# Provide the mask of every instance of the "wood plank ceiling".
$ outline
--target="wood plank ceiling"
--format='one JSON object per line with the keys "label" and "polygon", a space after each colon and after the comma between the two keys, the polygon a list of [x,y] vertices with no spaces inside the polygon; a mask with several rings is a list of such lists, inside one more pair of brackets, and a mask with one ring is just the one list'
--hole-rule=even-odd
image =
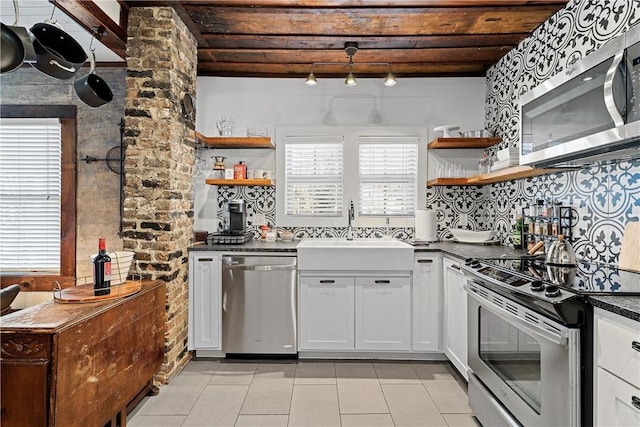
{"label": "wood plank ceiling", "polygon": [[[224,1],[202,0],[160,1],[120,0],[123,10],[119,27],[105,25],[111,34],[101,41],[105,44],[112,44],[116,52],[124,54],[127,10],[133,6],[172,5],[198,40],[198,75],[209,76],[283,77],[302,78],[307,76],[313,63],[339,63],[313,66],[317,77],[346,75],[348,58],[344,50],[345,42],[358,42],[359,51],[353,58],[353,72],[359,77],[378,77],[387,74],[387,66],[366,63],[390,63],[395,76],[429,77],[440,76],[484,76],[485,71],[558,10],[566,6],[567,0],[352,0],[301,0],[228,0]],[[58,5],[75,16],[77,21],[89,28],[105,18],[99,9],[90,6],[86,0],[56,0]]]}

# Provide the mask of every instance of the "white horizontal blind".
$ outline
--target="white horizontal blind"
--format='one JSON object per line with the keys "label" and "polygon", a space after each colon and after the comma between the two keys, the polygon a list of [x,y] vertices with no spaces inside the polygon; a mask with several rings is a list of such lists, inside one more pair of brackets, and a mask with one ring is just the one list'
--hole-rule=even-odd
{"label": "white horizontal blind", "polygon": [[61,127],[58,119],[1,119],[0,126],[0,269],[2,273],[37,273],[60,274],[61,211]]}
{"label": "white horizontal blind", "polygon": [[343,136],[290,136],[283,138],[285,154],[285,216],[294,216],[338,217],[342,215],[343,185]]}
{"label": "white horizontal blind", "polygon": [[418,137],[402,136],[358,136],[359,162],[359,216],[414,216],[417,200]]}

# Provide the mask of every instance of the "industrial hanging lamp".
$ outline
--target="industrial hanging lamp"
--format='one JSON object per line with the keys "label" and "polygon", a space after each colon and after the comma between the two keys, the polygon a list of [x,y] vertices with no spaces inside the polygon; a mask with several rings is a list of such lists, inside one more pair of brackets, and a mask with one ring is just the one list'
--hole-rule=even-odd
{"label": "industrial hanging lamp", "polygon": [[[306,79],[306,85],[311,86],[316,86],[318,83],[314,71],[314,67],[321,65],[343,65],[348,66],[348,73],[344,82],[346,86],[354,86],[358,83],[353,72],[354,63],[353,60],[354,55],[358,52],[358,42],[346,42],[344,46],[344,50],[348,58],[348,63],[338,62],[321,62],[313,63],[309,74]],[[357,64],[378,65],[387,65],[387,74],[384,81],[385,86],[394,86],[397,82],[396,78],[391,71],[391,64],[386,62],[360,62]]]}

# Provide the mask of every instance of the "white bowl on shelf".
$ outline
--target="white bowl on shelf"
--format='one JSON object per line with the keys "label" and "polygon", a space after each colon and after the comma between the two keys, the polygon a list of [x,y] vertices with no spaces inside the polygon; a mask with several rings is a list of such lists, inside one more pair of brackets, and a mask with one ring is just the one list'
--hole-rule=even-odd
{"label": "white bowl on shelf", "polygon": [[441,132],[443,133],[442,138],[447,138],[451,137],[451,136],[450,132],[455,131],[460,129],[460,127],[459,126],[451,125],[443,125],[433,128],[434,132]]}
{"label": "white bowl on shelf", "polygon": [[495,236],[495,231],[492,230],[488,231],[477,231],[461,229],[453,228],[449,230],[455,239],[460,242],[469,243],[484,243],[492,241]]}

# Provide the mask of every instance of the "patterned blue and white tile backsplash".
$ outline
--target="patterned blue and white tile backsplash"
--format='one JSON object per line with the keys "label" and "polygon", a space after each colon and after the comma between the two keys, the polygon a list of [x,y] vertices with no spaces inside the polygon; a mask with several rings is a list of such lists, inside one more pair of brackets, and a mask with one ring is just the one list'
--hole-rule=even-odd
{"label": "patterned blue and white tile backsplash", "polygon": [[[578,170],[494,184],[483,187],[428,187],[426,207],[437,211],[438,233],[441,239],[448,238],[447,228],[459,226],[460,213],[467,213],[470,229],[497,229],[504,244],[510,244],[510,232],[517,213],[532,200],[539,199],[561,200],[565,206],[571,206],[576,224],[573,229],[576,250],[582,257],[607,263],[617,262],[624,225],[630,221],[637,221],[640,216],[640,160],[605,163]],[[500,147],[517,146],[519,142],[518,117],[519,96],[599,47],[610,38],[620,34],[640,21],[640,0],[574,0],[538,28],[533,35],[503,57],[487,74],[487,86],[485,128],[495,131],[504,140]],[[221,224],[222,207],[227,200],[240,197],[248,202],[248,226],[255,234],[259,225],[252,222],[253,214],[264,214],[270,224],[275,224],[275,190],[269,187],[218,187],[218,219]],[[304,227],[292,229],[299,237],[341,237],[346,235],[346,228]],[[379,237],[385,234],[384,228],[358,228],[358,237]],[[413,228],[393,228],[393,237],[408,239],[413,237]]]}
{"label": "patterned blue and white tile backsplash", "polygon": [[429,187],[427,194],[427,206],[437,210],[438,232],[441,239],[447,238],[447,228],[459,227],[460,213],[468,213],[470,228],[484,230],[495,229],[505,244],[511,244],[511,230],[517,214],[532,201],[539,199],[557,200],[572,208],[575,223],[572,232],[575,239],[574,245],[578,254],[583,258],[606,263],[617,263],[624,226],[627,222],[640,220],[640,160],[629,161],[605,163],[576,171],[559,173],[513,181],[504,182],[482,187]]}
{"label": "patterned blue and white tile backsplash", "polygon": [[[505,242],[509,241],[509,233],[517,211],[532,200],[542,198],[557,199],[572,207],[577,222],[573,230],[577,252],[585,258],[608,263],[617,262],[624,226],[628,221],[637,221],[640,216],[640,160],[605,163],[580,170],[491,185],[485,188],[484,203],[476,201],[481,207],[474,215],[487,228],[497,228]],[[528,38],[502,58],[487,74],[487,89],[485,127],[494,131],[504,140],[499,148],[516,147],[519,143],[519,99],[521,95],[595,50],[608,40],[623,33],[634,25],[640,23],[640,0],[573,0],[541,26]],[[437,188],[429,199],[440,199]],[[467,190],[459,190],[458,195],[464,195]]]}

